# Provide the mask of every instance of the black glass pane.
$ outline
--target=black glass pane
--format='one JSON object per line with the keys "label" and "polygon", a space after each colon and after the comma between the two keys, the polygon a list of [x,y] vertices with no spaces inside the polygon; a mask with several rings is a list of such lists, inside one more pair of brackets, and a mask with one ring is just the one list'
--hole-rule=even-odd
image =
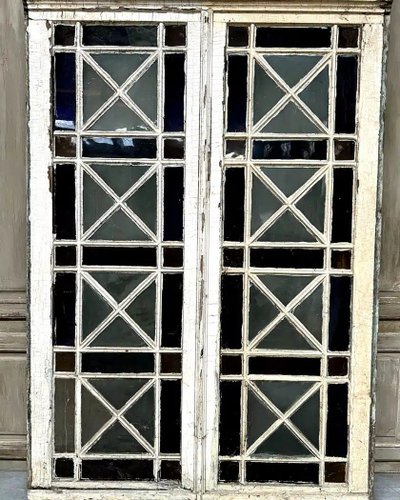
{"label": "black glass pane", "polygon": [[332,251],[331,260],[331,267],[335,269],[350,269],[351,267],[352,253],[351,251]]}
{"label": "black glass pane", "polygon": [[54,44],[62,46],[70,46],[74,45],[75,35],[75,26],[69,25],[56,25],[54,28]]}
{"label": "black glass pane", "polygon": [[244,224],[245,184],[245,175],[244,168],[228,168],[225,173],[224,204],[224,241],[235,241],[242,242],[244,237]]}
{"label": "black glass pane", "polygon": [[88,25],[83,27],[83,45],[95,45],[134,46],[157,46],[157,25],[116,26],[94,25]]}
{"label": "black glass pane", "polygon": [[248,482],[269,482],[292,483],[309,483],[318,484],[319,480],[319,464],[295,463],[268,463],[250,462],[246,464],[246,478]]}
{"label": "black glass pane", "polygon": [[170,47],[181,46],[186,46],[186,25],[165,25],[165,45]]}
{"label": "black glass pane", "polygon": [[185,143],[184,139],[180,138],[175,138],[171,139],[164,139],[164,159],[183,159],[185,156]]}
{"label": "black glass pane", "polygon": [[182,327],[182,316],[183,294],[183,274],[164,274],[163,277],[162,300],[162,347],[181,347]]}
{"label": "black glass pane", "polygon": [[347,384],[330,384],[328,387],[328,410],[327,431],[326,454],[327,456],[336,457],[347,457],[348,439],[347,407],[348,405],[348,388]]}
{"label": "black glass pane", "polygon": [[351,161],[355,159],[355,142],[353,141],[339,140],[335,140],[334,144],[335,152],[335,160],[347,161]]}
{"label": "black glass pane", "polygon": [[100,460],[82,460],[82,479],[97,480],[113,480],[117,481],[130,480],[153,480],[153,460],[141,459],[140,460],[134,459],[125,460],[113,459],[102,459]]}
{"label": "black glass pane", "polygon": [[55,156],[59,157],[68,158],[74,158],[76,155],[76,136],[55,136],[54,143],[55,141]]}
{"label": "black glass pane", "polygon": [[236,26],[229,26],[228,37],[228,46],[233,47],[248,47],[248,27]]}
{"label": "black glass pane", "polygon": [[223,251],[223,265],[226,267],[242,267],[243,265],[243,249],[239,248],[240,249],[226,248]]}
{"label": "black glass pane", "polygon": [[184,104],[185,82],[185,54],[167,54],[164,56],[165,70],[164,80],[165,84],[164,109],[164,131],[169,132],[175,132],[184,131]]}
{"label": "black glass pane", "polygon": [[75,239],[76,235],[75,212],[75,167],[72,163],[65,165],[57,165],[54,167],[53,182],[53,232],[57,239]]}
{"label": "black glass pane", "polygon": [[55,355],[55,370],[58,372],[74,372],[75,370],[75,353],[73,352],[57,352]]}
{"label": "black glass pane", "polygon": [[219,481],[224,482],[239,482],[239,463],[231,461],[224,461],[219,463]]}
{"label": "black glass pane", "polygon": [[345,276],[340,277],[331,277],[330,306],[329,339],[329,349],[332,351],[344,351],[349,350],[351,321],[351,277]]}
{"label": "black glass pane", "polygon": [[156,139],[150,138],[108,137],[92,137],[88,138],[83,138],[83,156],[95,158],[97,157],[114,158],[135,158],[152,159],[156,158],[157,152],[157,148]]}
{"label": "black glass pane", "polygon": [[74,463],[73,459],[65,458],[59,458],[55,460],[54,470],[56,478],[73,478],[74,476]]}
{"label": "black glass pane", "polygon": [[181,465],[179,461],[165,460],[161,461],[160,476],[161,480],[168,480],[179,481],[181,478]]}
{"label": "black glass pane", "polygon": [[323,140],[310,141],[302,140],[281,141],[275,140],[255,140],[253,143],[253,159],[260,160],[281,160],[307,159],[310,160],[327,160],[327,141]]}
{"label": "black glass pane", "polygon": [[319,269],[323,267],[324,257],[324,250],[282,249],[277,250],[273,249],[260,249],[254,248],[250,250],[250,263],[251,267],[269,268],[271,267],[290,268]]}
{"label": "black glass pane", "polygon": [[219,452],[221,456],[232,456],[240,454],[240,432],[241,410],[241,382],[238,381],[220,382],[220,412],[219,435]]}
{"label": "black glass pane", "polygon": [[268,27],[262,28],[258,27],[256,35],[256,47],[276,47],[285,48],[289,47],[298,48],[326,48],[331,46],[331,28],[300,28],[286,27],[288,28]]}
{"label": "black glass pane", "polygon": [[164,248],[163,251],[163,263],[164,267],[174,267],[174,268],[183,266],[183,248]]}
{"label": "black glass pane", "polygon": [[233,55],[228,57],[228,97],[227,120],[227,128],[228,132],[242,132],[246,130],[247,102],[247,79],[248,59],[246,55]]}
{"label": "black glass pane", "polygon": [[332,463],[325,463],[325,482],[332,483],[346,483],[346,475],[347,463],[342,463],[334,462]]}
{"label": "black glass pane", "polygon": [[243,303],[243,277],[239,275],[223,275],[221,282],[221,347],[234,349],[242,347],[242,327],[243,315],[242,311]]}
{"label": "black glass pane", "polygon": [[82,353],[82,372],[101,373],[154,373],[154,356],[150,353]]}
{"label": "black glass pane", "polygon": [[358,81],[358,56],[353,56],[342,55],[337,57],[337,85],[336,108],[336,114],[335,133],[348,133],[350,134],[355,132],[356,114],[356,105]]}
{"label": "black glass pane", "polygon": [[338,48],[354,48],[358,47],[359,37],[359,28],[355,27],[339,27]]}
{"label": "black glass pane", "polygon": [[91,266],[93,265],[98,266],[102,265],[119,266],[149,266],[153,267],[157,265],[157,252],[155,248],[147,248],[99,247],[83,247],[83,252],[82,261],[83,265]]}
{"label": "black glass pane", "polygon": [[320,359],[316,358],[281,358],[263,357],[249,357],[249,374],[260,374],[299,375],[320,376]]}
{"label": "black glass pane", "polygon": [[61,246],[55,248],[55,264],[58,266],[76,266],[76,246]]}
{"label": "black glass pane", "polygon": [[55,111],[54,123],[55,129],[71,130],[75,130],[76,114],[76,83],[75,74],[76,70],[75,61],[75,54],[71,53],[56,53],[54,57],[55,71],[55,102],[54,113]]}
{"label": "black glass pane", "polygon": [[181,382],[174,380],[161,380],[161,406],[160,439],[160,449],[161,453],[179,453],[181,446]]}
{"label": "black glass pane", "polygon": [[53,318],[54,340],[54,344],[58,346],[75,346],[75,316],[76,278],[75,274],[69,273],[56,273],[55,280],[53,287]]}
{"label": "black glass pane", "polygon": [[353,198],[353,169],[334,169],[334,176],[332,216],[332,242],[352,242]]}
{"label": "black glass pane", "polygon": [[222,355],[221,360],[221,375],[241,375],[242,371],[242,359],[241,355]]}
{"label": "black glass pane", "polygon": [[343,357],[333,357],[328,359],[328,375],[331,376],[347,376],[348,374],[348,359]]}
{"label": "black glass pane", "polygon": [[176,353],[163,352],[161,355],[161,373],[166,374],[174,373],[179,375],[181,372],[181,357],[182,357],[180,353]]}
{"label": "black glass pane", "polygon": [[55,452],[59,453],[74,452],[75,446],[75,438],[74,434],[75,428],[75,379],[68,379],[56,378],[55,381],[54,409],[55,407],[54,436],[54,440]]}
{"label": "black glass pane", "polygon": [[164,173],[164,241],[183,241],[183,212],[184,190],[184,175],[183,168],[179,167],[172,167],[170,168],[165,168]]}

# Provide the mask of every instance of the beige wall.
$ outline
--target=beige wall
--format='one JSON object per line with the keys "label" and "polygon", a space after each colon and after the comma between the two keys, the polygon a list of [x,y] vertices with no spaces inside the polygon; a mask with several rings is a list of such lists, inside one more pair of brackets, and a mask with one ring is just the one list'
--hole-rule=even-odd
{"label": "beige wall", "polygon": [[[26,345],[25,322],[25,151],[26,147],[25,124],[25,27],[21,0],[0,0],[0,410],[0,458],[22,458],[25,453],[25,352]],[[400,440],[400,394],[399,390],[400,384],[400,0],[394,0],[391,28],[388,75],[388,97],[386,115],[384,184],[383,201],[383,227],[381,281],[381,319],[379,341],[378,372],[378,397],[377,420],[378,446],[377,454],[382,469],[398,468],[400,456],[396,446]]]}

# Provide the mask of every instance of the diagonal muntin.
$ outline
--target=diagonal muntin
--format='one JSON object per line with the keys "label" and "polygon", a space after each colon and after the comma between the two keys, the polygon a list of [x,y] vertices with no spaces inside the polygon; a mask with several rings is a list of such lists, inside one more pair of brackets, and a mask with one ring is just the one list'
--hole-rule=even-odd
{"label": "diagonal muntin", "polygon": [[113,191],[111,187],[107,185],[99,175],[91,169],[89,165],[82,163],[83,170],[114,200],[114,204],[88,229],[86,231],[82,236],[81,241],[88,240],[118,209],[121,209],[130,219],[134,221],[147,236],[156,243],[157,241],[157,237],[139,217],[126,205],[125,201],[127,200],[155,174],[156,174],[158,165],[150,166],[146,173],[120,197]]}
{"label": "diagonal muntin", "polygon": [[246,451],[246,456],[250,456],[258,447],[259,445],[269,437],[284,423],[290,430],[302,443],[313,454],[318,458],[321,459],[321,454],[302,432],[290,421],[290,417],[309,399],[321,388],[321,383],[316,383],[309,388],[285,413],[281,412],[265,395],[253,382],[249,381],[248,386],[267,408],[273,412],[278,419],[275,423],[270,426]]}
{"label": "diagonal muntin", "polygon": [[157,273],[152,273],[139,284],[123,301],[118,304],[112,296],[87,272],[81,272],[82,277],[94,290],[98,292],[105,302],[113,309],[110,313],[85,339],[80,345],[81,348],[89,347],[90,345],[100,334],[116,317],[121,316],[131,327],[146,343],[151,349],[156,349],[156,344],[132,318],[126,313],[125,309],[145,290],[154,282],[157,276]]}
{"label": "diagonal muntin", "polygon": [[311,188],[325,176],[329,168],[328,166],[319,168],[315,174],[302,186],[293,194],[288,197],[262,172],[260,167],[252,165],[252,172],[274,195],[283,205],[267,220],[263,223],[251,237],[249,243],[253,243],[281,217],[287,210],[293,213],[293,214],[320,243],[327,244],[326,236],[317,229],[295,205],[301,198],[307,194]]}
{"label": "diagonal muntin", "polygon": [[90,383],[87,378],[80,377],[81,384],[99,401],[105,406],[112,416],[90,439],[81,449],[81,453],[87,453],[90,449],[113,424],[118,421],[146,450],[154,456],[154,449],[132,424],[129,423],[124,416],[124,413],[144,395],[154,384],[154,380],[149,381],[130,398],[120,410],[116,410],[102,394],[93,386]]}
{"label": "diagonal muntin", "polygon": [[258,343],[264,338],[285,318],[298,330],[300,334],[320,352],[324,353],[323,347],[312,334],[303,324],[291,311],[294,309],[310,296],[320,285],[324,283],[325,277],[324,275],[318,276],[309,283],[297,296],[292,299],[287,306],[281,303],[279,299],[259,280],[256,274],[249,274],[249,277],[252,283],[256,285],[259,290],[268,298],[279,311],[279,313],[276,318],[257,334],[248,346],[249,350],[256,348]]}
{"label": "diagonal muntin", "polygon": [[329,65],[332,57],[332,52],[325,55],[294,87],[290,87],[268,63],[263,57],[255,52],[251,51],[254,61],[257,61],[264,70],[282,90],[286,93],[277,104],[258,121],[252,128],[251,133],[257,133],[285,107],[290,100],[294,101],[311,121],[315,125],[324,133],[329,134],[329,130],[323,123],[301,99],[298,95]]}
{"label": "diagonal muntin", "polygon": [[89,54],[82,51],[82,56],[85,62],[91,66],[98,74],[110,87],[115,92],[111,97],[104,102],[102,106],[90,117],[82,127],[81,132],[84,132],[90,128],[119,98],[147,124],[154,132],[159,133],[159,126],[157,127],[126,93],[132,86],[137,81],[141,78],[154,62],[158,60],[160,52],[158,49],[146,59],[130,77],[125,82],[122,86],[119,86],[112,78]]}

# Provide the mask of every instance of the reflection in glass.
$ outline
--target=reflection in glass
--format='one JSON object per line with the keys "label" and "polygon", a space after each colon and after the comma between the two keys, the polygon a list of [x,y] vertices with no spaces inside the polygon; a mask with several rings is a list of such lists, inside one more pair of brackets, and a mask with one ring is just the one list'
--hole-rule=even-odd
{"label": "reflection in glass", "polygon": [[83,121],[85,122],[109,99],[113,94],[113,90],[95,70],[85,62],[83,62]]}
{"label": "reflection in glass", "polygon": [[76,72],[75,57],[75,53],[56,53],[54,57],[55,73],[55,103],[54,107],[55,117],[55,121],[54,125],[56,130],[75,130],[76,120],[76,81],[75,76]]}
{"label": "reflection in glass", "polygon": [[76,155],[76,146],[77,140],[76,136],[62,136],[58,135],[54,137],[55,147],[55,156],[60,157],[67,157],[74,158]]}
{"label": "reflection in glass", "polygon": [[321,59],[321,56],[311,55],[274,55],[264,56],[264,58],[268,63],[289,86],[293,87],[310,72]]}
{"label": "reflection in glass", "polygon": [[339,140],[335,140],[334,143],[335,160],[351,161],[355,159],[355,142],[353,141]]}
{"label": "reflection in glass", "polygon": [[164,139],[164,159],[183,159],[185,156],[185,144],[184,139],[180,138],[170,138],[168,139]]}
{"label": "reflection in glass", "polygon": [[277,140],[254,140],[252,158],[258,160],[268,159],[289,160],[299,159],[318,160],[326,160],[327,156],[327,141],[323,140],[308,141],[302,140],[281,141]]}
{"label": "reflection in glass", "polygon": [[94,123],[90,128],[90,130],[108,131],[117,131],[121,132],[126,131],[150,131],[151,127],[134,111],[130,108],[119,98],[115,103],[102,114]]}
{"label": "reflection in glass", "polygon": [[246,154],[246,141],[244,140],[227,140],[226,143],[225,148],[226,146],[225,154],[226,158],[237,159],[244,159]]}
{"label": "reflection in glass", "polygon": [[83,156],[95,158],[97,157],[112,158],[137,158],[152,159],[156,158],[157,148],[156,139],[151,138],[117,137],[85,137],[82,144],[83,150]]}
{"label": "reflection in glass", "polygon": [[[118,85],[123,85],[128,78],[138,69],[149,56],[149,54],[133,53],[135,54],[119,53],[106,53],[94,54],[94,52],[91,56],[112,78]],[[86,70],[90,76],[89,67],[86,67]],[[89,90],[93,91],[96,89],[85,87]]]}

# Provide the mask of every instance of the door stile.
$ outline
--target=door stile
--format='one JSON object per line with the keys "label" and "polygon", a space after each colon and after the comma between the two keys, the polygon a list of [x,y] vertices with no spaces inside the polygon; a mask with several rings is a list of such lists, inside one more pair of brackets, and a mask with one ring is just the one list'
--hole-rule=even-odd
{"label": "door stile", "polygon": [[207,237],[208,245],[208,258],[206,271],[207,319],[205,331],[204,366],[204,373],[206,388],[205,431],[205,465],[205,490],[211,490],[216,488],[218,480],[218,446],[219,408],[219,356],[220,342],[219,338],[220,306],[220,279],[222,228],[222,173],[223,151],[225,87],[225,61],[226,23],[214,22],[213,27],[212,77],[211,84],[212,97],[211,114],[212,125],[211,138],[211,166],[209,196],[208,225]]}
{"label": "door stile", "polygon": [[376,237],[380,229],[377,219],[380,209],[380,201],[378,197],[378,182],[381,176],[382,160],[380,153],[381,136],[379,132],[381,123],[383,67],[383,51],[384,31],[383,24],[368,24],[363,27],[362,33],[360,73],[360,89],[358,119],[359,126],[358,135],[359,144],[357,186],[357,202],[355,211],[353,317],[351,357],[351,372],[349,398],[351,411],[349,435],[349,482],[350,492],[368,492],[370,488],[369,472],[371,471],[370,445],[371,417],[374,413],[371,409],[374,353],[377,335],[377,289],[379,265],[379,252],[376,248]]}

